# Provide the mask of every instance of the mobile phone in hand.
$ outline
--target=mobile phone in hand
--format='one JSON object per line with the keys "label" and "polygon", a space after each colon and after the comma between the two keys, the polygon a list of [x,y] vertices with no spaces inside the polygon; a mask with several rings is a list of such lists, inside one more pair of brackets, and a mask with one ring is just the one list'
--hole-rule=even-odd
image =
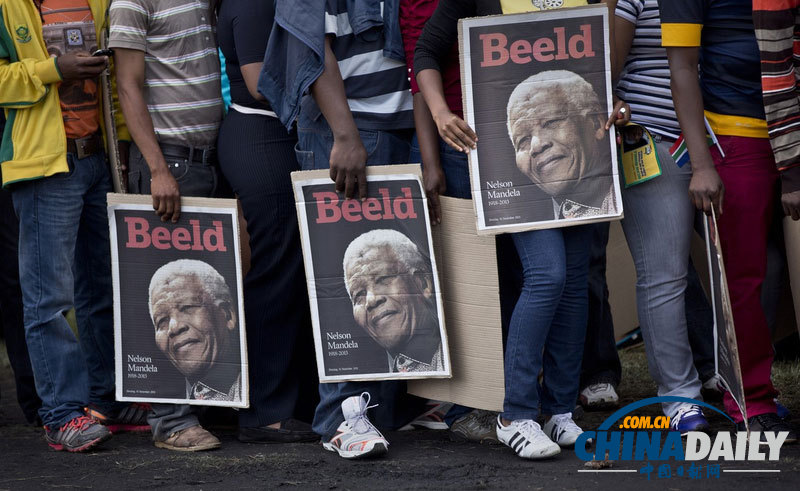
{"label": "mobile phone in hand", "polygon": [[114,52],[113,49],[98,49],[92,53],[92,56],[105,56],[109,57],[113,56]]}

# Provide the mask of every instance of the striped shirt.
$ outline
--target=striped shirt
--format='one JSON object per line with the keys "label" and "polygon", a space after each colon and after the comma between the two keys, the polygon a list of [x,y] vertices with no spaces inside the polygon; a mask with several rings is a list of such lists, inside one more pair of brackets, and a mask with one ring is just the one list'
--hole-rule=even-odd
{"label": "striped shirt", "polygon": [[356,36],[353,32],[347,11],[347,0],[326,0],[325,29],[326,34],[335,36],[332,42],[332,49],[336,57],[344,84],[348,103],[358,129],[387,130],[413,128],[412,98],[408,78],[407,69],[404,61],[392,59],[384,56],[383,50],[385,42],[382,30],[373,29]]}
{"label": "striped shirt", "polygon": [[220,81],[220,67],[210,15],[208,0],[114,0],[110,9],[110,47],[134,49],[145,52],[145,96],[158,142],[205,148],[215,146],[218,130],[223,114]]}
{"label": "striped shirt", "polygon": [[[800,73],[796,70],[796,65],[800,59],[800,23],[797,18],[800,11],[800,0],[789,0],[785,2],[776,2],[761,0],[753,1],[755,31],[760,50],[761,58],[762,90],[769,136],[778,167],[782,172],[794,167],[800,167],[800,102],[798,98]],[[800,176],[797,176],[792,190],[800,189]],[[794,175],[800,173],[800,168],[791,170]]]}
{"label": "striped shirt", "polygon": [[657,0],[618,0],[615,16],[635,25],[634,38],[616,89],[617,96],[630,105],[632,121],[645,127],[652,132],[676,140],[681,132],[674,108],[670,85],[670,74],[666,51],[661,45],[661,26]]}

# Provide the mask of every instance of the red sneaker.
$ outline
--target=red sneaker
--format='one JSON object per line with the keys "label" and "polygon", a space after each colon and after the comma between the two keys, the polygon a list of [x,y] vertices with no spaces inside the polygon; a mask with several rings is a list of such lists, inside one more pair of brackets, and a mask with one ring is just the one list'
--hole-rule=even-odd
{"label": "red sneaker", "polygon": [[82,452],[98,444],[107,440],[111,437],[111,433],[108,429],[91,418],[84,416],[74,418],[57,429],[53,430],[45,426],[45,438],[49,446],[55,450],[59,451],[64,450],[70,452]]}
{"label": "red sneaker", "polygon": [[113,433],[126,432],[139,432],[150,431],[150,426],[147,421],[147,415],[151,408],[149,404],[137,403],[130,403],[124,407],[115,414],[104,413],[94,405],[85,408],[86,414],[90,417],[106,427]]}

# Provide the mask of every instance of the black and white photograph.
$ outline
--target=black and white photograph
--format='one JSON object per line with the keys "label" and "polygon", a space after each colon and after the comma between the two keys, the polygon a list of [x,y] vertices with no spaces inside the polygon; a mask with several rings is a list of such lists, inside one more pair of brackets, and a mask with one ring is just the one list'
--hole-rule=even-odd
{"label": "black and white photograph", "polygon": [[110,194],[109,199],[109,219],[112,248],[112,267],[114,292],[117,399],[122,400],[148,402],[169,402],[216,406],[248,407],[246,344],[241,290],[241,266],[236,201],[200,199],[202,206],[192,205],[192,198],[184,204],[181,217],[177,223],[163,222],[154,214],[150,204],[140,204],[142,197]]}
{"label": "black and white photograph", "polygon": [[[347,199],[336,193],[327,171],[296,172],[292,174],[298,212],[314,330],[319,377],[321,381],[404,379],[450,376],[450,363],[446,340],[441,295],[432,244],[427,205],[422,189],[418,166],[393,166],[380,168],[368,168],[368,196],[366,200]],[[379,172],[394,172],[390,176]]]}
{"label": "black and white photograph", "polygon": [[479,232],[493,234],[514,231],[560,227],[621,218],[622,210],[614,130],[605,130],[605,124],[612,109],[609,51],[607,40],[607,11],[605,7],[587,7],[566,10],[474,18],[459,21],[465,119],[478,135],[479,143],[469,154],[472,193],[474,197]]}

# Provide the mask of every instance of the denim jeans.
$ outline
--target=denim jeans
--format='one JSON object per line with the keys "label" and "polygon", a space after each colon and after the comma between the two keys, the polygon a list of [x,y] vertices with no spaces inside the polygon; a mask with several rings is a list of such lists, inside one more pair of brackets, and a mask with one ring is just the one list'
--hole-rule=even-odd
{"label": "denim jeans", "polygon": [[[371,411],[371,421],[379,427],[395,429],[405,425],[425,410],[425,400],[406,394],[406,382],[394,381],[386,382],[361,382],[319,383],[320,401],[314,416],[312,427],[314,431],[326,440],[330,440],[344,419],[341,409],[341,403],[349,397],[357,396],[364,392],[369,392],[373,401],[380,405]],[[333,145],[333,135],[324,118],[312,121],[301,112],[298,121],[298,142],[295,148],[297,158],[303,170],[328,169],[330,152]],[[407,163],[409,159],[411,132],[405,130],[395,131],[359,130],[360,136],[368,155],[367,165],[382,165]]]}
{"label": "denim jeans", "polygon": [[[103,408],[116,407],[114,400],[114,346],[110,250],[106,196],[111,190],[110,176],[104,155],[100,153],[81,159],[72,154],[67,154],[70,172],[12,185],[12,197],[20,225],[19,270],[23,297],[25,333],[38,394],[43,401],[39,413],[44,425],[57,428],[82,413],[89,401]],[[76,311],[79,339],[74,334],[64,316],[73,306]]]}
{"label": "denim jeans", "polygon": [[[564,228],[523,232],[512,234],[522,265],[523,275],[523,287],[512,316],[505,352],[505,396],[503,417],[509,420],[536,419],[540,411],[544,414],[562,414],[573,410],[577,397],[587,319],[587,280],[591,229],[585,225]],[[541,387],[538,381],[539,371],[544,371]]]}
{"label": "denim jeans", "polygon": [[[622,194],[625,216],[622,225],[637,271],[637,309],[651,376],[658,385],[658,396],[673,396],[700,399],[701,384],[694,365],[687,327],[684,297],[687,283],[687,272],[694,214],[694,208],[687,195],[692,173],[689,165],[679,168],[670,157],[668,142],[658,142],[657,150],[662,169],[662,175],[644,183],[625,189]],[[664,414],[674,417],[682,403],[662,403]]]}

